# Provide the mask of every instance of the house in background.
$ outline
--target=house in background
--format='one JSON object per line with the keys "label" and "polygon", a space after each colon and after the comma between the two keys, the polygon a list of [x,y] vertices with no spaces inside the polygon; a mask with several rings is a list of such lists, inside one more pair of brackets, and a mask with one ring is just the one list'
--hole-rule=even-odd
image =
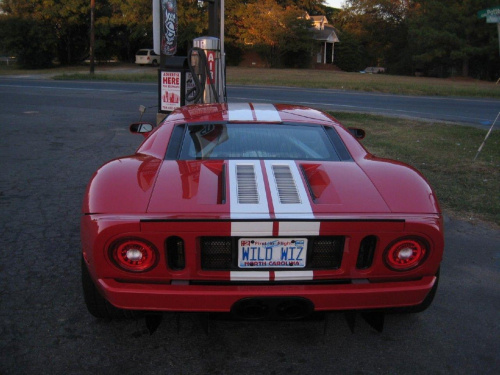
{"label": "house in background", "polygon": [[305,18],[312,21],[314,26],[313,33],[313,38],[316,42],[317,47],[316,49],[314,62],[317,64],[332,64],[335,60],[335,43],[338,43],[339,41],[335,28],[329,24],[328,20],[325,15],[310,16],[306,11]]}
{"label": "house in background", "polygon": [[[310,16],[306,11],[302,17],[311,21],[313,25],[312,32],[312,38],[311,43],[314,43],[313,54],[311,57],[311,67],[318,69],[339,69],[333,66],[335,59],[335,43],[339,42],[338,36],[334,27],[330,25],[328,20],[325,15]],[[268,65],[264,59],[257,53],[252,44],[248,44],[247,49],[243,52],[242,59],[238,66],[247,67],[268,67]]]}

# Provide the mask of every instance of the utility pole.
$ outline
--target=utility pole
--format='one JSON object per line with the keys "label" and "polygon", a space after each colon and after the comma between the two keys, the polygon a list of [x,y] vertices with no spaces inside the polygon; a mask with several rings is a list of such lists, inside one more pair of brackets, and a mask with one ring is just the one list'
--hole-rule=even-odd
{"label": "utility pole", "polygon": [[95,52],[94,54],[95,36],[95,27],[94,23],[95,13],[95,0],[91,0],[91,12],[90,16],[91,20],[90,29],[90,74],[93,75],[94,73],[94,62],[95,64],[94,58]]}

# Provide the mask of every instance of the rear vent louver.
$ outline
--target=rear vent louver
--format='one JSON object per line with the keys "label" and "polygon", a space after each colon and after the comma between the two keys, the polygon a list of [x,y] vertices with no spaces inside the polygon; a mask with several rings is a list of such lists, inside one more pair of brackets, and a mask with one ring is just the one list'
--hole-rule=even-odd
{"label": "rear vent louver", "polygon": [[181,270],[185,268],[185,260],[184,241],[179,237],[173,236],[166,239],[167,261],[168,265],[170,269],[175,270]]}
{"label": "rear vent louver", "polygon": [[361,269],[367,269],[371,267],[373,263],[374,255],[377,243],[377,238],[372,235],[364,237],[361,242],[359,250],[357,259],[356,268]]}
{"label": "rear vent louver", "polygon": [[243,204],[259,204],[259,198],[257,184],[254,167],[253,165],[237,165],[236,168],[237,181],[237,185],[238,203]]}
{"label": "rear vent louver", "polygon": [[276,183],[276,185],[280,201],[280,203],[285,204],[300,204],[301,202],[300,198],[295,181],[288,165],[273,165],[272,167]]}

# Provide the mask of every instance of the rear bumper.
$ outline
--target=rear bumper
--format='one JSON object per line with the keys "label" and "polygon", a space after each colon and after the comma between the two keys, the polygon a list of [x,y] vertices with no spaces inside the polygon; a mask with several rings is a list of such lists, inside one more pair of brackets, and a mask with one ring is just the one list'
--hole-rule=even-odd
{"label": "rear bumper", "polygon": [[341,310],[357,310],[411,306],[420,304],[431,290],[437,278],[432,276],[413,281],[331,285],[284,285],[254,286],[215,286],[147,284],[117,282],[113,279],[99,279],[97,284],[106,299],[115,306],[124,309],[158,311],[180,311],[229,312],[234,303],[244,298],[287,297],[300,297],[310,300],[314,305],[314,310],[318,311]]}

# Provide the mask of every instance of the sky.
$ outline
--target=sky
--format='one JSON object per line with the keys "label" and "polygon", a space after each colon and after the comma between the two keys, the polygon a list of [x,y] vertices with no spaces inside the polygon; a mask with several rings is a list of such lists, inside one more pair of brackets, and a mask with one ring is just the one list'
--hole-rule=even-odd
{"label": "sky", "polygon": [[345,0],[326,0],[327,5],[331,6],[332,7],[339,8],[343,5],[344,1]]}

